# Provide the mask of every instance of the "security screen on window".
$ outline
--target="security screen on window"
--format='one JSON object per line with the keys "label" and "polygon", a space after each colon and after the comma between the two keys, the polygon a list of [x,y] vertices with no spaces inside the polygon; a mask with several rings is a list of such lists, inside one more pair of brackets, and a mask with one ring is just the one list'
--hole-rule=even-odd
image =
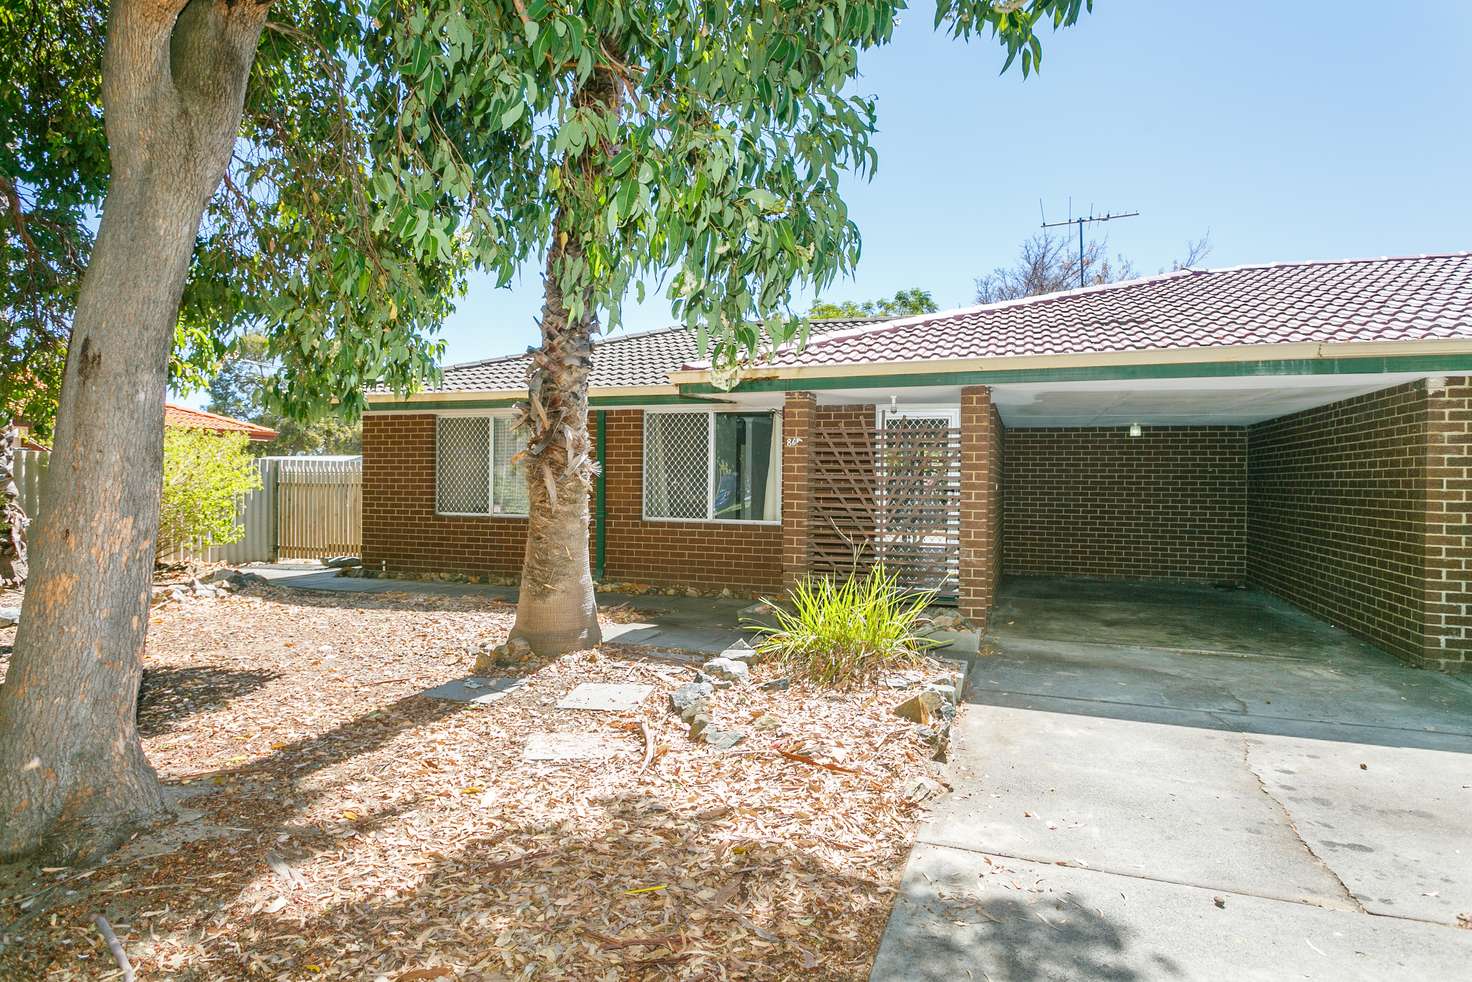
{"label": "security screen on window", "polygon": [[768,413],[744,414],[716,413],[714,421],[713,517],[718,520],[776,520],[776,476],[773,466],[776,456],[774,441],[774,417]]}
{"label": "security screen on window", "polygon": [[646,413],[644,459],[644,517],[696,521],[777,521],[780,479],[779,452],[780,427],[772,413],[676,413]]}

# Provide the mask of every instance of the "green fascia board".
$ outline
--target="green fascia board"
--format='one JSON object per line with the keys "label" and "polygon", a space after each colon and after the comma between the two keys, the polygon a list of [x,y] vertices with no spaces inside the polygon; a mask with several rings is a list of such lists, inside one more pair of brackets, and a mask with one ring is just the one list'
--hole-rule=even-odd
{"label": "green fascia board", "polygon": [[1234,376],[1275,376],[1441,372],[1451,373],[1472,372],[1472,355],[1407,355],[1395,356],[1118,365],[979,371],[965,371],[796,378],[757,379],[740,383],[734,390],[719,390],[707,382],[681,384],[680,391],[687,395],[739,392],[805,391],[841,388],[894,388],[985,384],[1229,377]]}
{"label": "green fascia board", "polygon": [[[366,413],[417,410],[503,409],[512,407],[522,400],[514,398],[488,400],[426,401],[371,402],[365,408]],[[676,405],[709,405],[723,402],[718,398],[672,395],[590,397],[590,406],[597,408],[607,408]]]}

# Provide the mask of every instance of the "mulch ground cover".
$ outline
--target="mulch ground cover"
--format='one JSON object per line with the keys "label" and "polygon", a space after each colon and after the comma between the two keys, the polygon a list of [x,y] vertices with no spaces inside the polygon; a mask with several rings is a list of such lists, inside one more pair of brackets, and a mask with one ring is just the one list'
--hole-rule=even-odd
{"label": "mulch ground cover", "polygon": [[[100,912],[112,923],[141,979],[866,979],[919,815],[915,790],[932,764],[916,728],[891,712],[907,693],[883,686],[834,692],[794,684],[782,691],[741,684],[715,692],[712,725],[748,734],[727,752],[696,742],[667,707],[668,692],[694,677],[694,666],[644,649],[607,645],[520,669],[526,684],[485,706],[428,699],[420,691],[468,673],[475,649],[505,640],[514,609],[497,601],[398,594],[332,595],[254,586],[238,595],[168,604],[153,611],[139,721],[148,755],[182,813],[92,869],[11,866],[0,872],[0,978],[106,979],[120,975],[91,918]],[[598,734],[617,743],[604,759],[557,763],[523,759],[527,738],[538,731]],[[555,708],[578,682],[651,684],[654,692],[632,713],[601,713]],[[15,633],[0,629],[0,675]],[[771,679],[774,669],[758,665],[754,682]]]}

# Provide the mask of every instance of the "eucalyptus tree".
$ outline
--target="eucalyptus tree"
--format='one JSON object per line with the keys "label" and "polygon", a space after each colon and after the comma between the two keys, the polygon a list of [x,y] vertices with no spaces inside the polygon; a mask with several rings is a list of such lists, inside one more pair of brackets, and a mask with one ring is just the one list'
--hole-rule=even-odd
{"label": "eucalyptus tree", "polygon": [[[699,2],[558,3],[533,0],[516,8],[521,35],[503,47],[496,67],[512,88],[550,65],[551,78],[534,92],[524,81],[525,106],[509,97],[503,117],[523,149],[515,160],[498,162],[509,182],[532,181],[519,231],[547,236],[540,347],[533,352],[527,401],[519,408],[529,495],[529,527],[514,634],[545,655],[584,647],[600,639],[587,550],[592,457],[586,418],[593,335],[617,327],[629,287],[655,277],[668,281],[672,311],[697,337],[702,354],[709,349],[718,374],[729,377],[740,360],[803,336],[807,322],[790,307],[796,286],[826,287],[858,261],[860,238],[840,195],[841,175],[862,179],[876,167],[874,100],[852,93],[862,51],[890,41],[901,0],[706,0]],[[1041,53],[1035,29],[1041,17],[1061,24],[1076,19],[1082,2],[992,3],[940,3],[936,21],[960,36],[988,26],[1029,72]]]}
{"label": "eucalyptus tree", "polygon": [[[591,611],[585,565],[548,559],[556,549],[584,550],[587,488],[586,379],[593,324],[616,327],[623,293],[646,272],[668,272],[673,311],[710,343],[719,365],[802,334],[802,320],[783,311],[794,282],[824,283],[856,261],[859,240],[837,194],[840,169],[873,170],[873,105],[843,94],[857,72],[857,52],[890,39],[898,0],[275,0],[111,0],[101,46],[94,31],[59,31],[67,56],[32,71],[21,55],[43,3],[1,11],[0,54],[22,69],[18,87],[52,74],[67,94],[16,120],[0,120],[10,227],[55,222],[77,254],[48,287],[68,311],[65,364],[45,509],[33,530],[31,579],[0,705],[0,857],[41,849],[74,860],[104,851],[162,810],[160,790],[137,737],[135,715],[159,505],[163,401],[171,356],[185,366],[209,366],[247,326],[262,331],[281,370],[271,384],[270,403],[299,418],[333,407],[355,414],[369,384],[405,391],[431,377],[442,346],[433,335],[474,267],[505,283],[530,256],[546,259],[547,299],[527,407],[529,478],[536,497],[528,601],[517,629],[554,646],[566,642],[565,625],[545,613],[563,598]],[[936,22],[958,38],[991,30],[1026,71],[1037,63],[1039,26],[1075,21],[1085,0],[940,0]],[[45,254],[16,233],[3,242],[5,276]],[[59,9],[79,24],[102,23],[103,0],[62,0]]]}
{"label": "eucalyptus tree", "polygon": [[[43,511],[30,532],[30,577],[8,673],[0,692],[0,857],[41,849],[73,859],[102,852],[163,809],[158,783],[138,740],[135,718],[159,513],[164,400],[170,365],[210,366],[242,326],[260,326],[282,371],[272,397],[303,418],[334,404],[349,414],[362,407],[364,385],[376,382],[404,390],[432,375],[441,346],[432,336],[475,262],[510,275],[513,259],[494,240],[501,189],[475,180],[460,154],[491,160],[516,149],[495,126],[451,144],[441,128],[404,129],[400,108],[414,100],[438,118],[452,116],[474,79],[464,71],[454,92],[443,87],[448,63],[469,64],[500,45],[498,16],[476,21],[462,11],[457,40],[433,34],[399,2],[284,0],[61,0],[0,10],[0,54],[17,72],[0,116],[1,271],[6,277],[6,310],[36,311],[33,319],[0,332],[0,357],[33,372],[32,396],[49,382],[45,358],[66,358]],[[44,58],[29,52],[38,39],[48,44]]]}

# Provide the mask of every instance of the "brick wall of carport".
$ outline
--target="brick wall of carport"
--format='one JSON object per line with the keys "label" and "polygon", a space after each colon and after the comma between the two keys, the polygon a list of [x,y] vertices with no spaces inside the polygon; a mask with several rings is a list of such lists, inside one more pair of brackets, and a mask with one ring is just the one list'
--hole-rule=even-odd
{"label": "brick wall of carport", "polygon": [[1472,641],[1469,505],[1468,436],[1472,423],[1472,389],[1465,378],[1421,380],[1257,424],[1248,434],[1248,580],[1412,663],[1452,671],[1467,671]]}

